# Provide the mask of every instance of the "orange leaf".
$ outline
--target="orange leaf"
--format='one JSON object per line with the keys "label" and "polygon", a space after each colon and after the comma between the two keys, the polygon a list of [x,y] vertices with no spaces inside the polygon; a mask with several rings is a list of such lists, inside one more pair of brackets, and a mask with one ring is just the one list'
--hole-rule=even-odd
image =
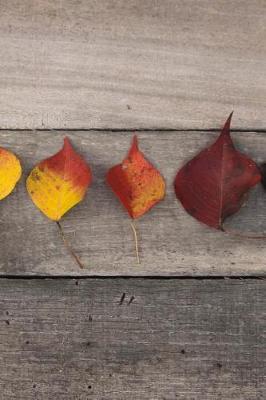
{"label": "orange leaf", "polygon": [[7,196],[12,192],[16,184],[20,178],[22,171],[20,162],[16,156],[12,153],[6,149],[0,148],[0,200],[4,199]]}
{"label": "orange leaf", "polygon": [[130,215],[133,219],[141,216],[157,203],[164,198],[165,192],[165,184],[164,180],[157,169],[144,157],[143,153],[139,151],[137,138],[136,134],[133,139],[132,145],[127,156],[122,163],[115,166],[110,169],[107,174],[107,181]]}
{"label": "orange leaf", "polygon": [[86,191],[92,180],[91,170],[85,161],[81,158],[79,154],[75,152],[67,136],[64,140],[64,146],[60,151],[51,157],[40,162],[31,172],[26,183],[28,192],[36,206],[49,218],[58,222],[66,212],[82,200],[85,195]]}

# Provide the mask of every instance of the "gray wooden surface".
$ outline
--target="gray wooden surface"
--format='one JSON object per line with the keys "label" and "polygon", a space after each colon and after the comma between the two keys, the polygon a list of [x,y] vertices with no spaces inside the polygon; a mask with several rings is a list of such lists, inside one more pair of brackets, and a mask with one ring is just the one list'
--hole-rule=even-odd
{"label": "gray wooden surface", "polygon": [[1,400],[51,400],[83,400],[87,399],[116,400],[262,400],[265,396],[265,286],[265,280],[164,280],[134,279],[78,280],[9,280],[1,279],[0,306],[0,354]]}
{"label": "gray wooden surface", "polygon": [[[141,265],[136,264],[134,241],[129,217],[105,182],[106,171],[125,157],[132,139],[132,132],[67,132],[75,147],[91,165],[93,173],[93,183],[85,200],[63,217],[62,224],[66,235],[85,266],[84,270],[80,269],[69,255],[61,239],[56,224],[45,217],[34,205],[26,192],[25,180],[32,167],[40,160],[53,154],[61,148],[65,132],[13,132],[1,131],[0,136],[0,144],[14,151],[22,160],[24,175],[14,193],[1,202],[0,213],[1,228],[0,233],[0,274],[75,275],[204,275],[265,275],[266,240],[252,240],[235,237],[206,227],[187,214],[174,196],[173,181],[178,168],[202,148],[213,141],[218,133],[206,132],[142,132],[138,134],[141,149],[158,168],[167,180],[167,197],[139,220],[137,220]],[[256,191],[252,193],[246,207],[228,223],[232,229],[257,233],[266,231],[266,194],[259,185]],[[236,132],[233,136],[239,148],[249,153],[256,161],[260,162],[266,159],[266,133]]]}
{"label": "gray wooden surface", "polygon": [[218,127],[221,119],[234,109],[236,113],[234,123],[237,128],[257,129],[266,127],[266,16],[265,0],[242,1],[210,0],[166,0],[162,1],[146,0],[63,0],[1,0],[0,8],[0,128],[137,128],[199,128]]}
{"label": "gray wooden surface", "polygon": [[[234,109],[233,135],[238,147],[260,163],[266,160],[266,7],[264,0],[243,1],[181,0],[102,0],[0,0],[0,145],[17,153],[23,164],[23,178],[13,193],[0,203],[0,400],[262,400],[265,396],[266,359],[265,354],[265,281],[256,277],[265,276],[266,241],[241,239],[209,229],[186,214],[174,196],[173,180],[179,167],[216,137],[213,128],[220,128],[228,114]],[[64,246],[55,223],[50,221],[37,210],[26,193],[25,180],[32,167],[40,160],[54,154],[62,145],[65,130],[77,149],[91,165],[94,176],[93,184],[85,200],[63,218],[62,223],[66,235],[86,268],[80,271]],[[128,216],[104,181],[107,169],[122,160],[128,150],[135,128],[139,128],[140,147],[167,179],[167,198],[137,222],[140,245],[141,266],[136,265],[133,238]],[[228,222],[230,228],[247,232],[266,232],[266,194],[259,185],[251,194],[248,204]],[[251,275],[254,279],[214,279],[224,275],[241,277]],[[129,279],[120,279],[117,275],[125,275]],[[210,279],[195,279],[206,275]]]}

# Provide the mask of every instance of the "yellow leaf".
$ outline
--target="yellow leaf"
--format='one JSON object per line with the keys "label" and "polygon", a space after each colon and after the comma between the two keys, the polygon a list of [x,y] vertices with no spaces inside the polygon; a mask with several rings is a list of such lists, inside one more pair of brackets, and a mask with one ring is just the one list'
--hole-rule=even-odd
{"label": "yellow leaf", "polygon": [[12,153],[6,149],[0,148],[0,200],[4,199],[7,196],[12,192],[16,184],[20,178],[22,173],[20,162],[16,156]]}
{"label": "yellow leaf", "polygon": [[81,201],[85,195],[87,189],[91,182],[91,172],[89,167],[83,159],[75,152],[67,138],[65,138],[63,148],[53,156],[40,162],[31,172],[27,180],[26,184],[28,192],[36,206],[49,218],[58,222],[64,214],[71,208]]}

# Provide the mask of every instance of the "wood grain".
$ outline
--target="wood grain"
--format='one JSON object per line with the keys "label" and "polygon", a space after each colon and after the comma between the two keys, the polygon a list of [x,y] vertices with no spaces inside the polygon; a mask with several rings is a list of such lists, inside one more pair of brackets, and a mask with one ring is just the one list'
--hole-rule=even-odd
{"label": "wood grain", "polygon": [[134,279],[78,280],[10,280],[0,279],[0,352],[1,399],[29,400],[33,399],[82,400],[88,399],[103,400],[175,400],[262,400],[265,393],[265,356],[263,335],[265,331],[265,282],[258,280],[164,280]]}
{"label": "wood grain", "polygon": [[[25,179],[34,165],[41,160],[53,154],[61,148],[65,132],[45,131],[40,133],[27,131],[21,132],[0,131],[0,145],[13,151],[21,158],[24,172],[23,178],[12,195],[1,202],[0,213],[1,228],[0,233],[0,274],[59,275],[130,275],[134,276],[157,275],[171,276],[196,275],[265,275],[266,248],[265,240],[251,240],[231,236],[204,226],[187,214],[174,196],[173,181],[178,168],[201,149],[213,141],[218,133],[204,132],[142,132],[138,134],[141,149],[163,174],[167,182],[167,194],[165,200],[156,205],[150,212],[137,221],[137,229],[139,237],[141,266],[136,265],[134,241],[129,217],[110,189],[105,185],[105,176],[108,169],[123,159],[128,151],[133,134],[129,132],[67,132],[73,145],[91,165],[93,174],[93,183],[85,200],[67,214],[62,220],[62,225],[66,235],[85,267],[82,271],[69,255],[62,241],[56,224],[45,217],[34,205],[26,192]],[[228,221],[229,228],[241,231],[258,233],[266,231],[266,220],[265,193],[259,185],[252,193],[246,206],[234,217]],[[236,132],[233,136],[238,148],[247,153],[258,162],[265,160],[266,138],[265,133],[243,132]]]}
{"label": "wood grain", "polygon": [[142,0],[127,1],[121,0],[23,0],[0,1],[0,128],[208,128],[218,127],[222,118],[226,117],[232,109],[236,110],[234,124],[235,128],[258,129],[266,127],[266,23],[266,3],[262,0],[245,1],[239,0],[232,2],[224,0],[166,0],[162,1]]}

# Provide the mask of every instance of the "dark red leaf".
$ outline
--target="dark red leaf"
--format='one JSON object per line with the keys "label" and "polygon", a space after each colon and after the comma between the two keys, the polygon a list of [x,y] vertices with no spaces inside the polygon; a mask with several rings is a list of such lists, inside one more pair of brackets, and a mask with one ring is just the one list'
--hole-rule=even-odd
{"label": "dark red leaf", "polygon": [[186,211],[198,220],[211,227],[218,229],[222,229],[222,224],[227,217],[237,212],[241,207],[246,198],[247,193],[250,188],[258,183],[261,179],[261,174],[256,164],[249,158],[235,149],[230,134],[231,113],[224,126],[219,137],[214,144],[200,152],[197,156],[187,163],[177,174],[174,185],[177,198],[179,199]]}
{"label": "dark red leaf", "polygon": [[264,163],[260,165],[261,177],[262,175],[261,181],[262,185],[266,191],[266,163]]}

